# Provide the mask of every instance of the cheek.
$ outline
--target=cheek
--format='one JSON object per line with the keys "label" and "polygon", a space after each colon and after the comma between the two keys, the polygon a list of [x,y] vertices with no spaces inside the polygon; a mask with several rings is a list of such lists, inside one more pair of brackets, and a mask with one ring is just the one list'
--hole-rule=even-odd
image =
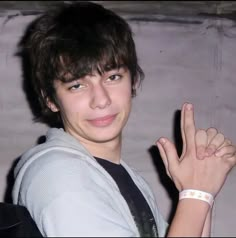
{"label": "cheek", "polygon": [[124,88],[122,92],[123,92],[122,98],[123,96],[126,101],[131,101],[132,97],[132,89],[130,84],[127,84],[129,85],[125,88]]}
{"label": "cheek", "polygon": [[64,114],[68,115],[83,111],[84,110],[80,110],[86,107],[82,105],[84,104],[81,100],[73,98],[66,97],[68,98],[65,98],[59,102],[60,111]]}
{"label": "cheek", "polygon": [[129,80],[127,80],[122,86],[120,89],[120,93],[121,97],[123,97],[127,100],[131,98],[132,98],[132,92],[131,81]]}
{"label": "cheek", "polygon": [[127,110],[129,110],[131,106],[132,101],[132,97],[131,88],[129,87],[125,87],[127,88],[123,88],[120,92],[116,94],[116,97],[114,101],[113,102],[115,101],[122,107]]}

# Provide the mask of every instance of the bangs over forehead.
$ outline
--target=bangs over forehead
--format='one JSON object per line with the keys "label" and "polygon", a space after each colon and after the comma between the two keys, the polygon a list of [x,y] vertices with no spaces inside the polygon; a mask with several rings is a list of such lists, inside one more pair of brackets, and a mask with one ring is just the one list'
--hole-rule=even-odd
{"label": "bangs over forehead", "polygon": [[101,44],[94,44],[94,43],[90,45],[86,44],[86,50],[81,46],[74,47],[70,44],[71,46],[66,48],[66,51],[61,52],[61,54],[56,56],[55,65],[55,78],[63,82],[69,82],[87,75],[91,75],[92,73],[97,72],[101,75],[104,73],[113,69],[117,69],[123,67],[129,68],[131,61],[125,52],[128,50],[121,47],[116,48],[109,44],[103,43]]}

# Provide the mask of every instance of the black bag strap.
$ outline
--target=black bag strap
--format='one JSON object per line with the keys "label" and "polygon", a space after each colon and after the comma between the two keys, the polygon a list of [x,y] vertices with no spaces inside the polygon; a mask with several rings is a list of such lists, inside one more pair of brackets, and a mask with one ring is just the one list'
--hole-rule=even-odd
{"label": "black bag strap", "polygon": [[39,230],[26,207],[18,205],[7,203],[0,203],[0,237],[42,237],[42,235]]}

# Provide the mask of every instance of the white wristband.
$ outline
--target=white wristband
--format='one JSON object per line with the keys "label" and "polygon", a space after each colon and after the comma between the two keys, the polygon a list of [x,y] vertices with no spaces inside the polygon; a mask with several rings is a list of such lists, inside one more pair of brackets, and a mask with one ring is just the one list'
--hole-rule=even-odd
{"label": "white wristband", "polygon": [[214,202],[214,197],[209,193],[203,191],[191,189],[186,189],[188,190],[184,190],[179,193],[179,200],[187,198],[189,198],[201,200],[207,202],[212,208],[212,206]]}

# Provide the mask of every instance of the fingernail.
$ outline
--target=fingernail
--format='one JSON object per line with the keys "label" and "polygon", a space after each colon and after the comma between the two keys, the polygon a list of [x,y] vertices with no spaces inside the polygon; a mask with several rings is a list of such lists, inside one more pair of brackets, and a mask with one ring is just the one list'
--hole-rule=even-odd
{"label": "fingernail", "polygon": [[186,106],[187,110],[192,110],[193,106],[192,104],[188,103]]}
{"label": "fingernail", "polygon": [[164,138],[160,138],[159,142],[164,145],[166,142],[166,140]]}

